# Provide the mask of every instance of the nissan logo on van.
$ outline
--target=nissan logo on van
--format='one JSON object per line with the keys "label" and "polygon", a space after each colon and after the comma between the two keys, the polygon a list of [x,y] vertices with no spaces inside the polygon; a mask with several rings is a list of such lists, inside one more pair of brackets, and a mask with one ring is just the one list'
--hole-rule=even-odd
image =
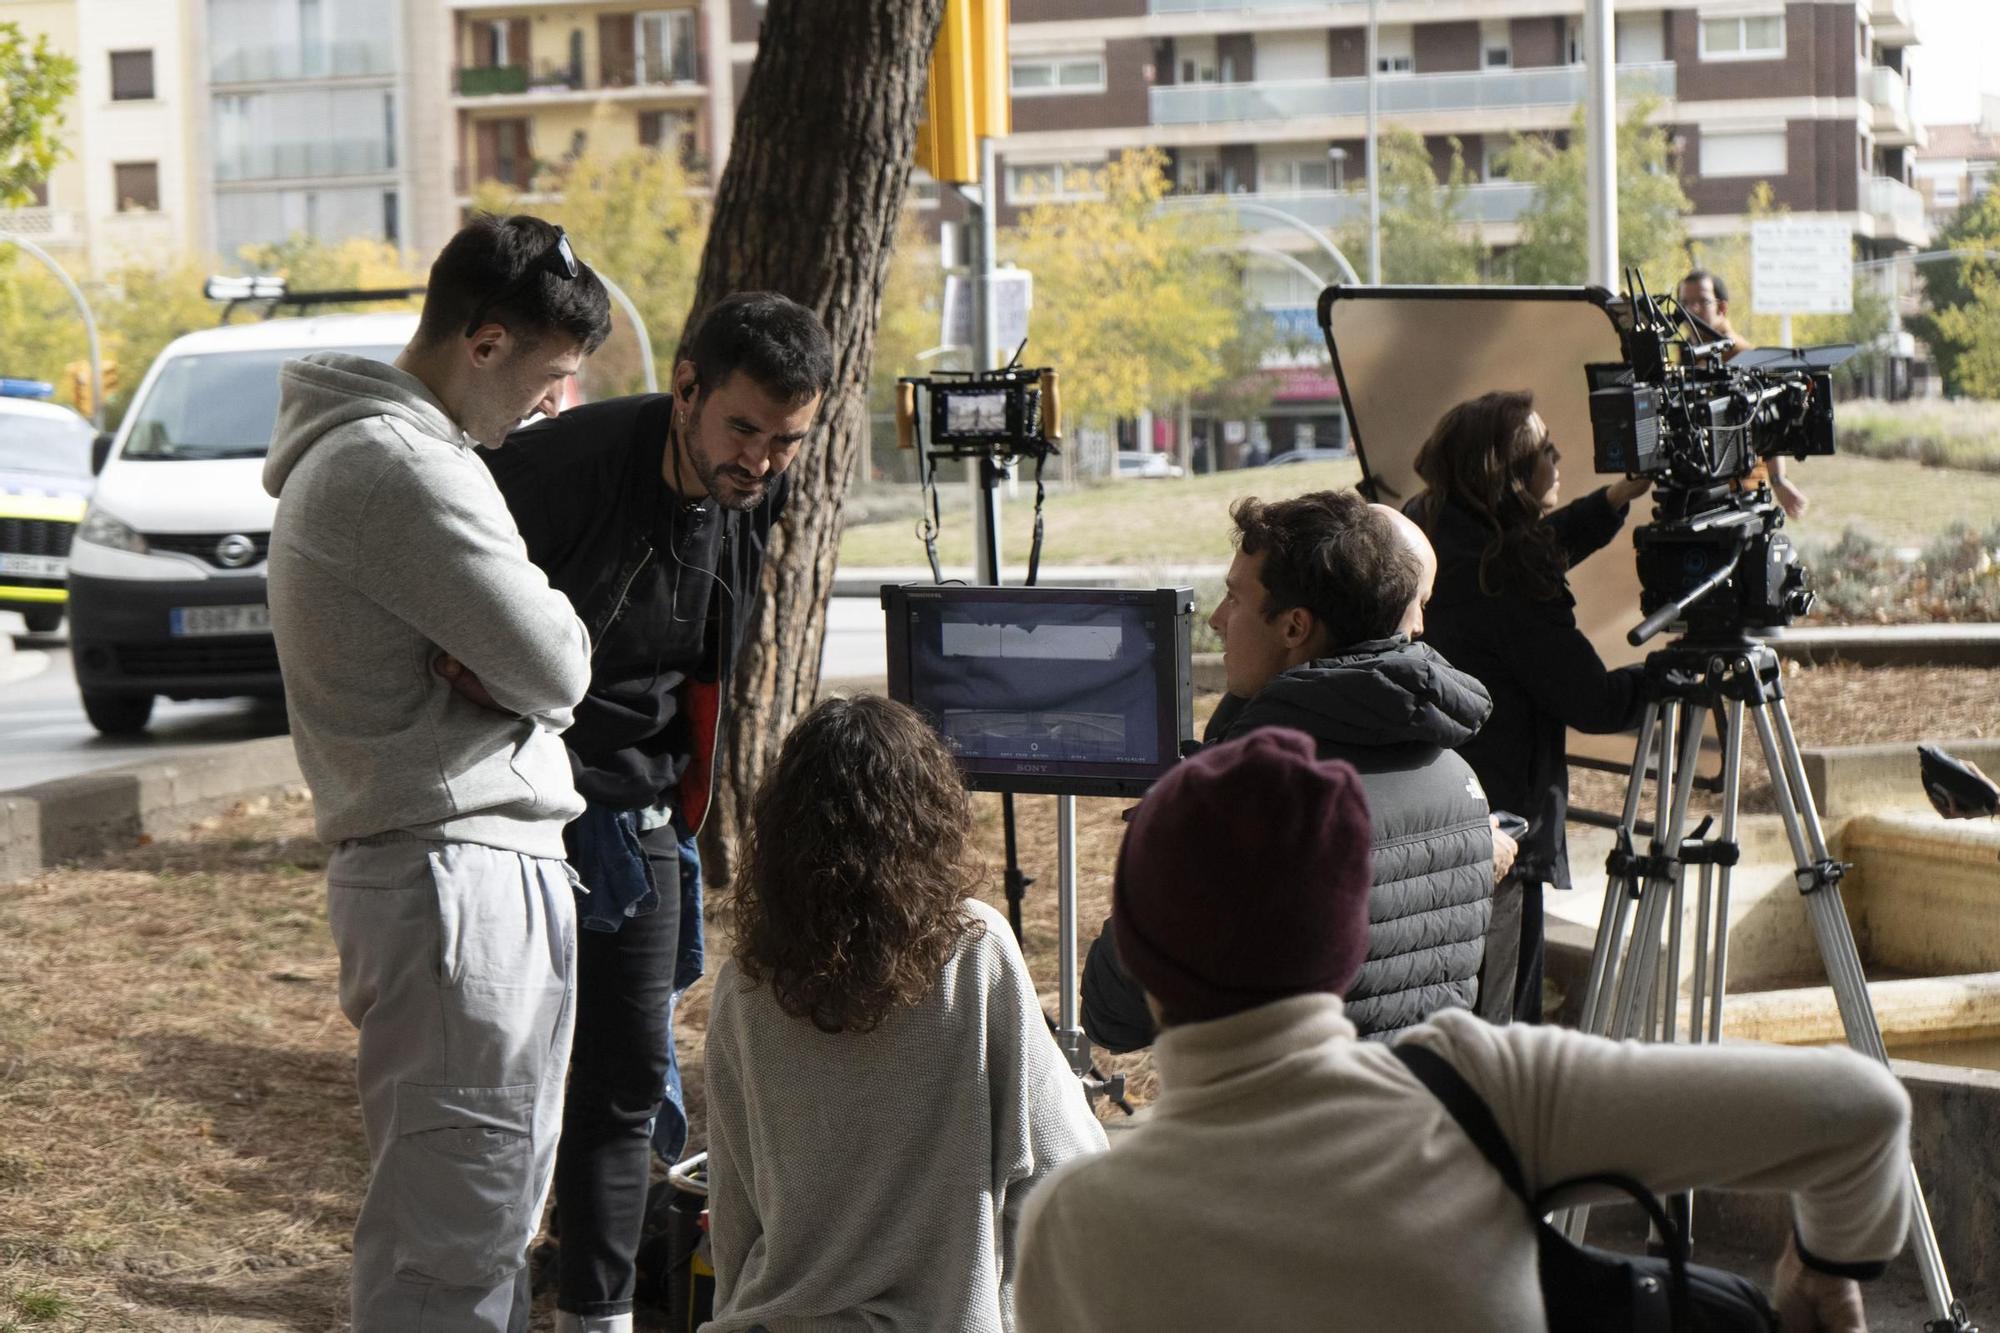
{"label": "nissan logo on van", "polygon": [[252,538],[239,534],[233,534],[223,538],[215,549],[215,559],[220,566],[231,569],[243,568],[255,558],[256,546]]}

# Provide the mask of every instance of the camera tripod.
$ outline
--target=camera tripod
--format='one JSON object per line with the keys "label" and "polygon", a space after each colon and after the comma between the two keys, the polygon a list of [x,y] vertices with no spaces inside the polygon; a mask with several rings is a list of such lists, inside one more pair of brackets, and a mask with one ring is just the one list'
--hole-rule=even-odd
{"label": "camera tripod", "polygon": [[[1584,999],[1582,1030],[1622,1040],[1717,1042],[1721,1036],[1726,977],[1731,873],[1740,856],[1736,833],[1742,766],[1742,724],[1747,710],[1769,769],[1775,803],[1791,847],[1795,877],[1851,1048],[1886,1065],[1888,1056],[1838,886],[1848,867],[1832,858],[1812,796],[1782,691],[1778,658],[1769,646],[1740,632],[1678,639],[1645,659],[1645,704],[1613,850],[1607,864],[1608,882]],[[1926,1333],[1977,1333],[1962,1304],[1954,1300],[1919,1180],[1912,1165],[1912,1240],[1932,1314]],[[1721,811],[1688,832],[1690,800],[1707,717],[1712,712],[1720,723],[1723,758]],[[1679,1010],[1687,868],[1698,869],[1689,1000],[1685,1028]],[[1649,831],[1639,821],[1643,787],[1655,754],[1657,811]],[[1560,1224],[1571,1238],[1581,1240],[1589,1210],[1577,1207]],[[1685,1234],[1691,1200],[1684,1195],[1673,1201]],[[1640,834],[1650,833],[1643,853],[1636,848]]]}

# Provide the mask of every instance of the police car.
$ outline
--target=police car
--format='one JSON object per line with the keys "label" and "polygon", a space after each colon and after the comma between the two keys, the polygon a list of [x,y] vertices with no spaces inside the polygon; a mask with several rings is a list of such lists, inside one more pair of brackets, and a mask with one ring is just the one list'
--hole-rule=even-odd
{"label": "police car", "polygon": [[61,622],[67,597],[65,584],[72,541],[92,488],[90,461],[94,432],[89,422],[69,408],[43,401],[53,390],[46,382],[0,378],[0,610],[20,612],[32,632],[53,632]]}
{"label": "police car", "polygon": [[69,558],[71,659],[87,716],[100,733],[129,734],[144,730],[157,698],[282,697],[282,683],[267,605],[266,560],[276,502],[263,489],[261,475],[276,416],[281,363],[312,352],[341,351],[391,362],[416,330],[415,314],[365,313],[271,319],[190,333],[170,343],[148,370],[111,445]]}

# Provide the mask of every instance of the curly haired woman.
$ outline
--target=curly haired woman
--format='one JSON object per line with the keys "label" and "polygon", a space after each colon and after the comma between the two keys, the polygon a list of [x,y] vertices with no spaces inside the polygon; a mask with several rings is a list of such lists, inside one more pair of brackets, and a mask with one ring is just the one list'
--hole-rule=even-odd
{"label": "curly haired woman", "polygon": [[[1636,726],[1642,705],[1638,668],[1609,670],[1577,626],[1566,571],[1617,536],[1631,503],[1650,487],[1646,480],[1619,480],[1558,509],[1560,452],[1527,392],[1498,392],[1463,402],[1445,413],[1416,458],[1416,470],[1428,488],[1407,507],[1435,546],[1440,567],[1425,615],[1425,639],[1454,665],[1484,683],[1494,703],[1486,725],[1459,751],[1475,772],[1493,809],[1513,811],[1529,821],[1513,871],[1496,896],[1481,989],[1505,992],[1513,962],[1511,1006],[1504,993],[1482,994],[1479,1010],[1485,1016],[1540,1021],[1543,960],[1542,884],[1567,890],[1565,726],[1599,734]],[[1504,937],[1519,912],[1518,957]]]}
{"label": "curly haired woman", "polygon": [[971,812],[952,756],[913,710],[882,698],[863,696],[825,701],[795,727],[756,797],[734,900],[735,952],[716,977],[706,1050],[711,1239],[717,1279],[714,1330],[1011,1330],[1014,1233],[1027,1191],[1063,1161],[1104,1148],[1104,1136],[1051,1037],[1024,962],[1003,918],[971,895],[976,873],[968,846]]}

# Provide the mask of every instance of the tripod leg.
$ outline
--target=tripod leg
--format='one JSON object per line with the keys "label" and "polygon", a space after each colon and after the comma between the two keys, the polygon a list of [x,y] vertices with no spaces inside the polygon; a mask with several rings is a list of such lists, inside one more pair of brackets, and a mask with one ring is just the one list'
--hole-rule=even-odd
{"label": "tripod leg", "polygon": [[1059,881],[1058,886],[1058,1041],[1072,1070],[1082,1077],[1091,1063],[1079,1020],[1077,941],[1077,874],[1075,796],[1058,796]]}
{"label": "tripod leg", "polygon": [[[1838,886],[1838,874],[1826,873],[1832,864],[1783,698],[1758,698],[1750,708],[1771,773],[1778,810],[1794,852],[1797,878],[1851,1048],[1886,1065],[1889,1060]],[[1971,1325],[1953,1296],[1920,1180],[1912,1164],[1912,1241],[1934,1318],[1930,1328],[1969,1329]]]}
{"label": "tripod leg", "polygon": [[[1592,955],[1584,1001],[1581,1031],[1603,1034],[1609,1019],[1609,996],[1631,903],[1637,886],[1630,870],[1608,874],[1605,899]],[[1660,705],[1650,700],[1644,707],[1626,788],[1621,822],[1616,837],[1614,856],[1633,849],[1641,796],[1651,754],[1657,736]]]}
{"label": "tripod leg", "polygon": [[1624,1039],[1633,1035],[1644,1012],[1649,1012],[1652,997],[1640,991],[1656,978],[1664,914],[1680,873],[1679,856],[1701,739],[1701,725],[1691,717],[1701,706],[1685,700],[1668,701],[1662,731],[1658,818],[1649,847],[1654,864],[1641,895],[1639,919],[1620,987],[1610,1035]]}
{"label": "tripod leg", "polygon": [[[1717,868],[1712,980],[1707,1041],[1719,1043],[1726,989],[1730,900],[1733,865],[1726,861]],[[1724,786],[1720,842],[1727,847],[1735,848],[1740,793],[1742,752],[1742,700],[1731,698],[1724,707]]]}

